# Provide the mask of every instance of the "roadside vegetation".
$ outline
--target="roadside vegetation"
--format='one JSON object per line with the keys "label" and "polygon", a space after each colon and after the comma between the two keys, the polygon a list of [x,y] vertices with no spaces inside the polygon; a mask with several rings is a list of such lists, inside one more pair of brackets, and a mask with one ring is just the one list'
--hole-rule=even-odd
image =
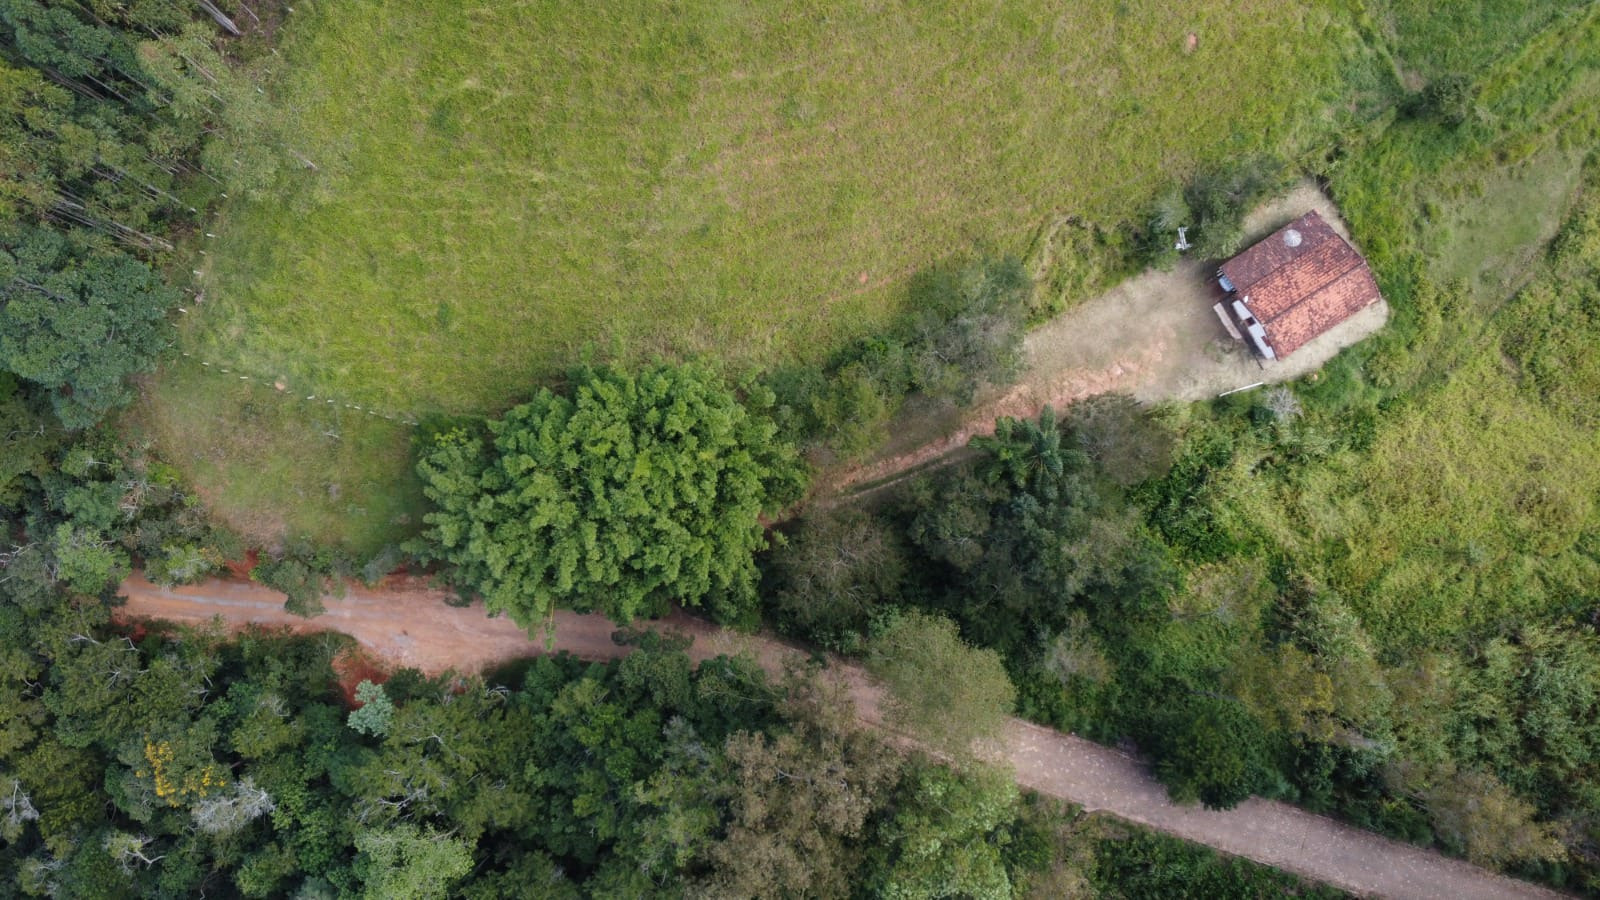
{"label": "roadside vegetation", "polygon": [[421,452],[418,466],[434,509],[424,517],[429,528],[413,546],[422,562],[444,561],[465,595],[482,597],[490,614],[504,613],[531,630],[558,608],[603,612],[618,623],[668,614],[672,604],[706,608],[718,621],[756,620],[754,553],[766,545],[760,519],[799,499],[804,484],[794,449],[776,438],[777,427],[758,410],[768,404],[747,396],[753,413],[706,368],[661,366],[633,375],[609,368],[574,371],[571,399],[545,391],[485,427],[457,426],[439,430]]}
{"label": "roadside vegetation", "polygon": [[226,640],[201,632],[118,634],[107,628],[105,607],[16,597],[2,584],[6,667],[36,681],[36,690],[0,692],[0,869],[8,895],[138,897],[177,895],[497,898],[610,896],[893,896],[1054,897],[1100,889],[1112,896],[1156,896],[1200,882],[1213,897],[1255,897],[1287,890],[1336,897],[1269,870],[1020,795],[1008,772],[971,763],[955,766],[893,747],[858,725],[848,700],[809,671],[773,684],[749,661],[721,657],[695,667],[679,649],[654,637],[620,663],[588,664],[567,656],[543,657],[485,678],[426,677],[410,670],[352,684],[344,640],[257,632]]}

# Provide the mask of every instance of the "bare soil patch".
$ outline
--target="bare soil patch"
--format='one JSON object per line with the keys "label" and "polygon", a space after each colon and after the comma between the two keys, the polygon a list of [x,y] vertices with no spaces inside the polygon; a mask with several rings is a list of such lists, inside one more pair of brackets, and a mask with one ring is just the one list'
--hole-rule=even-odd
{"label": "bare soil patch", "polygon": [[[1291,380],[1317,370],[1340,351],[1375,332],[1388,320],[1388,305],[1381,300],[1280,361],[1261,362],[1226,334],[1211,307],[1222,295],[1214,280],[1215,263],[1185,259],[1169,272],[1148,271],[1030,331],[1024,342],[1025,372],[1014,386],[984,390],[971,408],[962,414],[932,413],[906,425],[905,432],[922,438],[915,444],[897,446],[875,460],[831,472],[819,479],[819,497],[881,485],[964,447],[974,436],[992,434],[996,417],[1032,418],[1048,405],[1058,408],[1097,394],[1122,391],[1148,403],[1171,401],[1191,402],[1249,386]],[[1253,212],[1244,225],[1250,242],[1315,208],[1343,236],[1349,233],[1331,200],[1313,182],[1303,181],[1285,195]]]}
{"label": "bare soil patch", "polygon": [[370,681],[378,685],[388,680],[389,674],[382,662],[358,646],[340,652],[334,659],[332,665],[338,679],[339,689],[347,709],[357,708],[356,691],[361,682]]}

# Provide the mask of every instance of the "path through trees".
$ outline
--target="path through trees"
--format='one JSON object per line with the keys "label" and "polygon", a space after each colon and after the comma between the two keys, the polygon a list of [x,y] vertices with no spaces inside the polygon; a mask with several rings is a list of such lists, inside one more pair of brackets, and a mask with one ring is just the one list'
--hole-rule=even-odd
{"label": "path through trees", "polygon": [[[1135,758],[1079,738],[1010,718],[994,754],[1011,767],[1022,786],[1363,895],[1402,898],[1449,898],[1556,897],[1555,893],[1273,801],[1253,799],[1225,813],[1175,805]],[[123,582],[121,593],[129,600],[117,613],[122,620],[159,619],[199,625],[217,619],[230,631],[257,624],[307,631],[334,630],[351,635],[367,650],[394,665],[436,672],[448,669],[475,671],[520,657],[563,650],[590,659],[616,658],[632,649],[611,641],[616,626],[602,616],[555,611],[553,635],[546,646],[506,618],[487,618],[479,606],[446,606],[446,594],[413,579],[395,579],[375,590],[351,585],[343,597],[324,597],[325,614],[311,621],[285,612],[281,594],[252,583],[214,579],[190,587],[161,588],[136,575]],[[804,652],[771,637],[739,634],[679,613],[651,625],[693,638],[687,653],[697,661],[723,654],[748,652],[771,672]],[[831,669],[847,683],[861,719],[880,726],[880,691],[858,667],[835,661]]]}

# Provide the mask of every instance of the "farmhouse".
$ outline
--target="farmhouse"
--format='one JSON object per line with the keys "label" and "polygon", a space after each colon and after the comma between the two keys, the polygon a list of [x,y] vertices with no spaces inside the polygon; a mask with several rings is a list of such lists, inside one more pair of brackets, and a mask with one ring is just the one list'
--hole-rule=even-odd
{"label": "farmhouse", "polygon": [[1378,287],[1363,257],[1314,210],[1287,225],[1222,265],[1217,280],[1225,295],[1213,308],[1232,336],[1247,342],[1261,358],[1279,360],[1381,298]]}

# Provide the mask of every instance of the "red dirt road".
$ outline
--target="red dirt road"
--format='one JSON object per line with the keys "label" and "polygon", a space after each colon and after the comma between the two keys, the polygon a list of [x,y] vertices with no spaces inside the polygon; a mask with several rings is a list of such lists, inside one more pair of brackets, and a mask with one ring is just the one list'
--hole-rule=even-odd
{"label": "red dirt road", "polygon": [[[1012,718],[993,755],[1010,766],[1022,786],[1366,896],[1460,900],[1515,897],[1556,897],[1555,893],[1275,802],[1253,799],[1231,811],[1217,812],[1171,804],[1164,790],[1134,758],[1091,742]],[[615,626],[600,616],[557,612],[550,640],[533,639],[506,618],[487,618],[480,606],[450,607],[445,594],[414,579],[393,579],[376,590],[351,585],[344,597],[325,597],[326,614],[309,621],[283,611],[283,595],[249,582],[215,579],[190,587],[161,588],[135,574],[121,586],[128,603],[117,612],[122,621],[156,619],[198,625],[215,622],[232,631],[252,625],[284,626],[303,632],[330,630],[348,634],[370,653],[392,665],[436,673],[448,670],[475,672],[505,662],[547,652],[566,651],[590,659],[614,659],[630,650],[611,641]],[[688,654],[697,661],[723,654],[749,653],[771,672],[804,652],[771,637],[737,634],[680,613],[648,627],[679,632],[693,639]],[[847,682],[862,720],[879,726],[879,691],[857,667],[835,661],[831,670]]]}

